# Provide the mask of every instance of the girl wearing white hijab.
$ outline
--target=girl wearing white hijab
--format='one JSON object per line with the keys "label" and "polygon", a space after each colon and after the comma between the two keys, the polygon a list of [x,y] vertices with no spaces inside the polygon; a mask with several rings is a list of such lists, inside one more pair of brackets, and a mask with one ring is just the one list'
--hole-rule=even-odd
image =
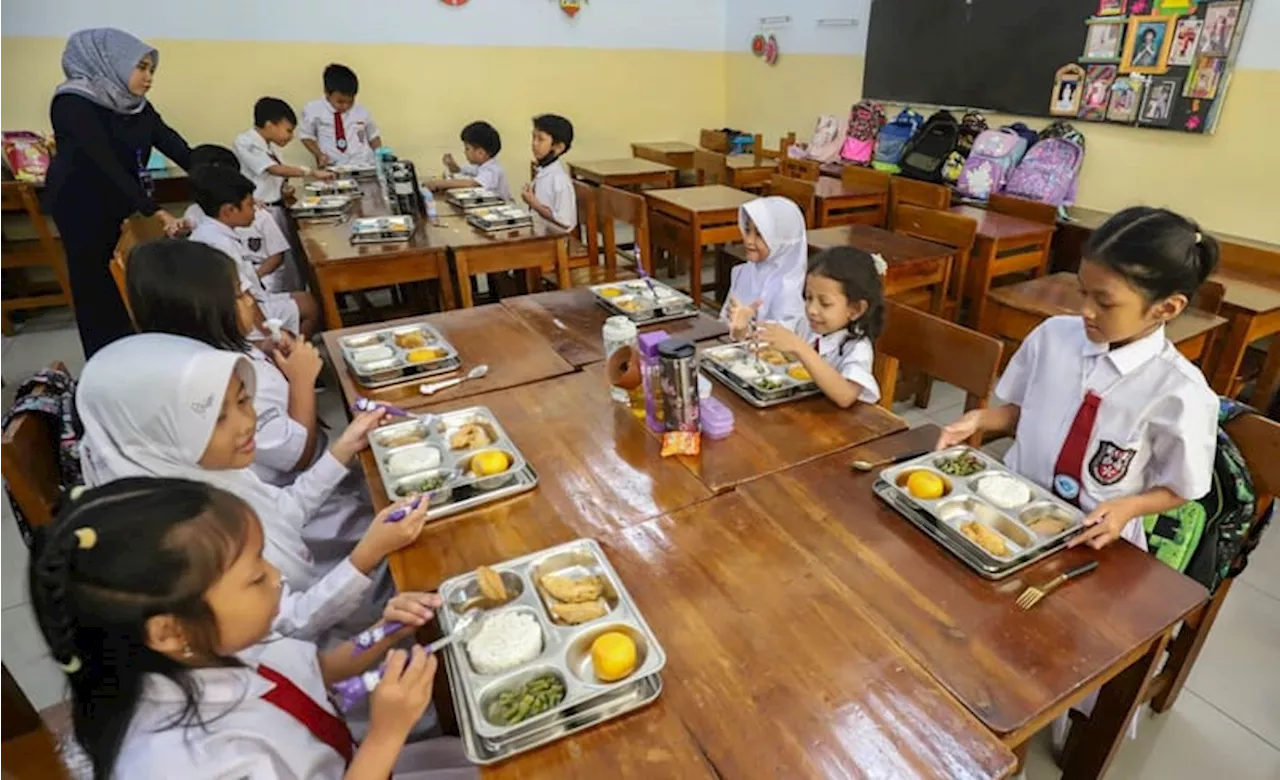
{"label": "girl wearing white hijab", "polygon": [[739,219],[748,261],[733,268],[728,300],[722,310],[721,317],[729,322],[734,339],[746,338],[752,320],[778,323],[792,331],[806,318],[803,297],[808,249],[804,216],[798,206],[788,199],[774,196],[750,201],[739,208]]}

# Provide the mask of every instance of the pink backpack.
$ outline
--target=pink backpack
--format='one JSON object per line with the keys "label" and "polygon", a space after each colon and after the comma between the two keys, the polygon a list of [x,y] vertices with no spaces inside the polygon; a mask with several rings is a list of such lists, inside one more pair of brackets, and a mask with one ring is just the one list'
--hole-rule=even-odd
{"label": "pink backpack", "polygon": [[[821,115],[817,120],[813,134],[803,154],[795,155],[822,163],[834,162],[839,159],[840,150],[848,128],[834,115]],[[788,151],[795,150],[797,146],[791,146]]]}
{"label": "pink backpack", "polygon": [[873,155],[878,134],[885,121],[883,108],[880,104],[864,99],[852,107],[850,114],[848,135],[840,151],[840,158],[845,161],[863,165],[869,164]]}
{"label": "pink backpack", "polygon": [[1025,154],[1027,141],[1012,130],[985,130],[978,135],[960,174],[957,186],[958,191],[965,196],[986,200],[992,193],[998,192],[1003,188],[1010,173]]}
{"label": "pink backpack", "polygon": [[1042,139],[1029,150],[1011,174],[1005,188],[1007,194],[1058,206],[1071,204],[1074,199],[1077,181],[1085,151],[1073,141],[1055,137]]}

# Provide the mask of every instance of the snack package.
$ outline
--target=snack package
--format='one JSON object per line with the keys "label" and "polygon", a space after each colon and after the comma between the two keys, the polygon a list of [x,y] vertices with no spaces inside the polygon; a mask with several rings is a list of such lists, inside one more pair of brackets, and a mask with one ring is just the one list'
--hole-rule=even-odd
{"label": "snack package", "polygon": [[668,457],[674,455],[700,455],[700,433],[679,431],[664,433],[662,440],[661,457]]}
{"label": "snack package", "polygon": [[18,181],[33,183],[42,183],[45,178],[51,157],[48,144],[42,136],[31,131],[4,131],[0,136],[0,145],[3,149],[4,162]]}

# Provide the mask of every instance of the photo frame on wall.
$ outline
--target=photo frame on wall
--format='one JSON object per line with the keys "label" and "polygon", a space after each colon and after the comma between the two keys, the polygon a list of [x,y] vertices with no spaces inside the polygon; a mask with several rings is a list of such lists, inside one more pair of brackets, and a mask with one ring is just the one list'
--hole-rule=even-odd
{"label": "photo frame on wall", "polygon": [[1225,69],[1226,59],[1218,57],[1201,56],[1192,70],[1188,73],[1183,92],[1183,98],[1211,100],[1217,96],[1218,89]]}
{"label": "photo frame on wall", "polygon": [[1074,64],[1067,64],[1056,71],[1049,112],[1052,116],[1066,116],[1075,117],[1079,110],[1085,73],[1084,69]]}
{"label": "photo frame on wall", "polygon": [[1099,0],[1097,13],[1096,16],[1120,16],[1125,14],[1128,0]]}
{"label": "photo frame on wall", "polygon": [[1108,121],[1123,123],[1132,123],[1137,118],[1141,95],[1141,77],[1135,78],[1122,78],[1115,81],[1111,87],[1111,94],[1105,117]]}
{"label": "photo frame on wall", "polygon": [[1197,53],[1202,28],[1203,20],[1193,17],[1179,19],[1175,27],[1167,63],[1170,66],[1190,66],[1194,64]]}
{"label": "photo frame on wall", "polygon": [[1127,23],[1125,19],[1092,19],[1087,21],[1087,35],[1084,50],[1080,58],[1080,62],[1119,62],[1122,44]]}
{"label": "photo frame on wall", "polygon": [[1085,120],[1100,121],[1105,118],[1111,95],[1111,88],[1116,79],[1117,69],[1115,65],[1091,65],[1087,71],[1081,96],[1081,105],[1079,110],[1078,117]]}
{"label": "photo frame on wall", "polygon": [[1157,127],[1167,127],[1170,123],[1174,103],[1177,98],[1180,87],[1180,79],[1171,77],[1157,77],[1150,80],[1142,100],[1138,118],[1138,124]]}
{"label": "photo frame on wall", "polygon": [[1171,45],[1176,17],[1152,16],[1131,16],[1128,22],[1120,68],[1121,73],[1161,74],[1167,71],[1169,50]]}
{"label": "photo frame on wall", "polygon": [[1207,9],[1200,38],[1200,55],[1225,58],[1230,53],[1231,45],[1239,19],[1241,8],[1241,0],[1226,0],[1228,1],[1210,3]]}

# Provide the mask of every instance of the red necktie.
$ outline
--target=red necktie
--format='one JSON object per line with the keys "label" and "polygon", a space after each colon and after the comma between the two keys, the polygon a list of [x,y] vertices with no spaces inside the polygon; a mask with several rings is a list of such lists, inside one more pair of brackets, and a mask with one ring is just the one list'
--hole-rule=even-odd
{"label": "red necktie", "polygon": [[274,684],[274,688],[261,697],[291,716],[309,730],[312,735],[332,748],[343,758],[345,765],[350,765],[354,751],[354,742],[348,726],[341,718],[326,710],[286,677],[265,665],[260,665],[257,670],[259,674]]}
{"label": "red necktie", "polygon": [[342,112],[334,111],[334,118],[335,147],[342,152],[346,152],[347,146],[346,133],[342,116]]}
{"label": "red necktie", "polygon": [[1052,489],[1055,494],[1076,506],[1080,505],[1079,498],[1081,490],[1084,462],[1088,445],[1092,435],[1102,398],[1091,389],[1086,394],[1077,412],[1065,439],[1055,464]]}

